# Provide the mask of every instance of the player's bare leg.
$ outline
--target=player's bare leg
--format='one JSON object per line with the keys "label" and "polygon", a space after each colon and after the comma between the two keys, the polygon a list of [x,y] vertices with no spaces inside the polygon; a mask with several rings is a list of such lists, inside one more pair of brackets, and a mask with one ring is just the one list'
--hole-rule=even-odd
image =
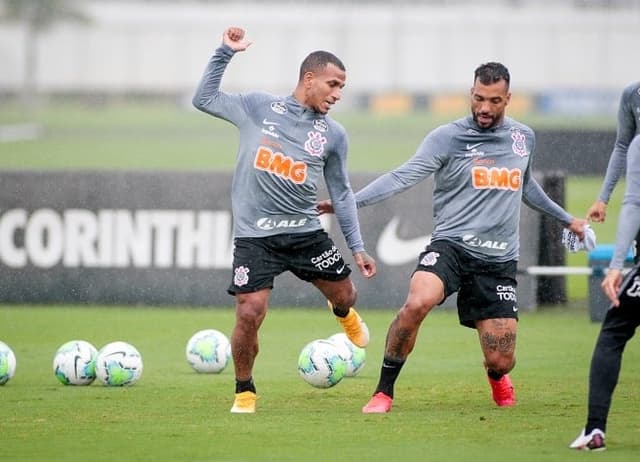
{"label": "player's bare leg", "polygon": [[430,272],[416,271],[412,277],[409,292],[407,299],[392,322],[387,333],[384,356],[378,384],[372,398],[363,408],[363,413],[385,413],[390,411],[394,394],[394,385],[405,362],[415,345],[420,325],[431,309],[444,299],[444,285],[439,277]]}
{"label": "player's bare leg", "polygon": [[357,297],[357,291],[350,277],[344,279],[339,281],[320,280],[320,279],[312,281],[312,282],[321,292],[333,306],[337,316],[347,316],[349,309],[355,305]]}
{"label": "player's bare leg", "polygon": [[485,358],[484,363],[492,390],[493,399],[498,406],[513,406],[516,402],[515,394],[511,380],[508,374],[515,365],[515,355],[517,320],[513,318],[503,318],[501,319],[490,319],[478,321],[476,323],[480,344]]}
{"label": "player's bare leg", "polygon": [[354,307],[357,297],[357,293],[355,287],[350,278],[346,278],[340,281],[314,280],[313,283],[323,294],[327,298],[329,308],[334,314],[350,341],[360,348],[366,347],[369,342],[369,331],[367,326]]}
{"label": "player's bare leg", "polygon": [[236,413],[251,413],[255,412],[256,391],[252,376],[252,369],[259,350],[258,331],[266,315],[270,289],[264,289],[256,292],[236,295],[236,322],[231,337],[231,345],[236,381],[236,397],[231,412]]}

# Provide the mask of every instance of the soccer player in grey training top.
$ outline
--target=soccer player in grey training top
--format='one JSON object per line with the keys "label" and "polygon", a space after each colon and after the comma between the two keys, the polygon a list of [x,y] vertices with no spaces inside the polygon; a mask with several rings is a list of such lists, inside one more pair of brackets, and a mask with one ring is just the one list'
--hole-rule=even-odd
{"label": "soccer player in grey training top", "polygon": [[[604,222],[606,217],[606,207],[618,181],[624,174],[627,164],[628,149],[632,140],[640,134],[640,99],[640,81],[626,86],[622,93],[618,107],[616,140],[611,154],[599,197],[587,211],[587,218],[596,222]],[[635,238],[635,262],[640,261],[640,231]]]}
{"label": "soccer player in grey training top", "polygon": [[231,413],[254,413],[256,406],[256,389],[251,375],[258,350],[258,331],[265,317],[275,276],[288,271],[317,287],[328,300],[333,311],[351,341],[362,348],[370,341],[367,327],[353,307],[356,300],[356,290],[350,278],[351,271],[335,245],[321,226],[316,206],[318,183],[323,177],[336,210],[336,216],[359,271],[368,279],[376,274],[375,261],[366,253],[360,231],[355,200],[346,171],[347,136],[343,127],[326,114],[339,99],[346,80],[345,66],[337,57],[326,51],[312,52],[301,64],[298,83],[291,95],[282,97],[263,93],[230,94],[219,90],[223,74],[234,53],[246,50],[251,44],[242,28],[230,27],[223,34],[223,40],[210,60],[192,102],[198,109],[234,124],[240,130],[240,141],[231,193],[233,218],[234,255],[232,280],[228,290],[236,299],[236,322],[230,339],[236,379],[236,394]]}
{"label": "soccer player in grey training top", "polygon": [[[411,278],[408,296],[389,327],[379,381],[372,398],[363,408],[364,413],[383,413],[391,411],[395,383],[401,369],[414,347],[420,325],[429,312],[449,295],[458,292],[458,314],[461,325],[477,330],[486,370],[495,403],[499,406],[513,406],[516,401],[512,383],[508,375],[514,366],[518,312],[516,289],[516,272],[519,253],[519,225],[521,202],[556,219],[583,238],[586,221],[572,217],[546,195],[531,174],[531,164],[535,146],[534,132],[527,126],[505,116],[505,109],[510,99],[510,76],[506,66],[492,62],[477,67],[471,94],[471,115],[435,129],[427,135],[412,158],[403,165],[377,179],[356,193],[358,207],[374,204],[406,190],[431,175],[435,176],[435,188],[433,194],[434,226],[431,242],[419,256],[417,266]],[[320,203],[321,211],[330,211],[330,204]]]}
{"label": "soccer player in grey training top", "polygon": [[635,265],[623,280],[622,269],[633,239],[640,231],[640,135],[636,135],[629,145],[626,155],[626,188],[620,212],[614,253],[601,287],[611,303],[602,325],[591,360],[589,378],[588,411],[585,427],[577,438],[569,445],[572,449],[600,451],[606,449],[605,436],[607,421],[613,394],[620,372],[622,356],[627,343],[633,336],[640,323],[640,263],[636,261]]}

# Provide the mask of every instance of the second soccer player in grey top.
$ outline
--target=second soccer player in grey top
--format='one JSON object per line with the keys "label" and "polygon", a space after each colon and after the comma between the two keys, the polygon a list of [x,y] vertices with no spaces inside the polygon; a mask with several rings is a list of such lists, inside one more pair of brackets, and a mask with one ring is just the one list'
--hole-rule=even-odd
{"label": "second soccer player in grey top", "polygon": [[[582,238],[586,221],[574,218],[548,198],[531,174],[531,164],[535,149],[535,134],[529,127],[505,116],[505,109],[510,99],[510,76],[506,67],[499,63],[488,63],[476,68],[471,94],[471,115],[438,128],[427,135],[411,159],[396,169],[378,178],[355,194],[358,207],[372,205],[401,192],[434,174],[435,184],[433,195],[434,225],[431,242],[419,257],[417,267],[411,278],[408,296],[389,327],[379,381],[372,398],[362,410],[366,413],[384,413],[391,410],[395,382],[408,356],[414,347],[420,325],[429,312],[454,292],[458,293],[458,313],[461,324],[477,330],[484,358],[484,364],[495,402],[499,406],[512,406],[516,401],[512,383],[507,373],[514,367],[518,311],[516,289],[516,274],[519,251],[519,223],[521,202],[558,220]],[[330,211],[330,204],[320,203],[321,210]]]}

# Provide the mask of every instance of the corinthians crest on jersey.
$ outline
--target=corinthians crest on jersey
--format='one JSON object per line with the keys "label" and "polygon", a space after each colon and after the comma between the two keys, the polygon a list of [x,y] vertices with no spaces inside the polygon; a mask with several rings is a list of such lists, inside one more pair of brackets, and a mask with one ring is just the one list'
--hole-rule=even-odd
{"label": "corinthians crest on jersey", "polygon": [[527,150],[526,143],[526,136],[517,128],[512,128],[511,131],[511,137],[513,141],[512,148],[513,152],[518,155],[522,157],[528,156],[529,154]]}

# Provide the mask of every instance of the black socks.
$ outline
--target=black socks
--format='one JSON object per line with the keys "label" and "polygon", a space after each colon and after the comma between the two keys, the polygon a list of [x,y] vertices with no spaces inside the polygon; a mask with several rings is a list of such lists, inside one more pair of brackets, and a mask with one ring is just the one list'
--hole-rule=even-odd
{"label": "black socks", "polygon": [[376,389],[376,393],[381,392],[390,397],[393,398],[394,394],[394,385],[405,361],[403,360],[392,359],[385,357],[382,364],[379,383]]}
{"label": "black socks", "polygon": [[252,377],[247,380],[242,381],[236,379],[236,393],[240,393],[242,392],[249,391],[255,393],[256,393],[256,390]]}
{"label": "black socks", "polygon": [[344,318],[348,315],[350,310],[348,308],[346,312],[347,313],[342,313],[340,309],[339,309],[334,305],[332,303],[332,312],[333,312],[335,316],[339,317]]}

